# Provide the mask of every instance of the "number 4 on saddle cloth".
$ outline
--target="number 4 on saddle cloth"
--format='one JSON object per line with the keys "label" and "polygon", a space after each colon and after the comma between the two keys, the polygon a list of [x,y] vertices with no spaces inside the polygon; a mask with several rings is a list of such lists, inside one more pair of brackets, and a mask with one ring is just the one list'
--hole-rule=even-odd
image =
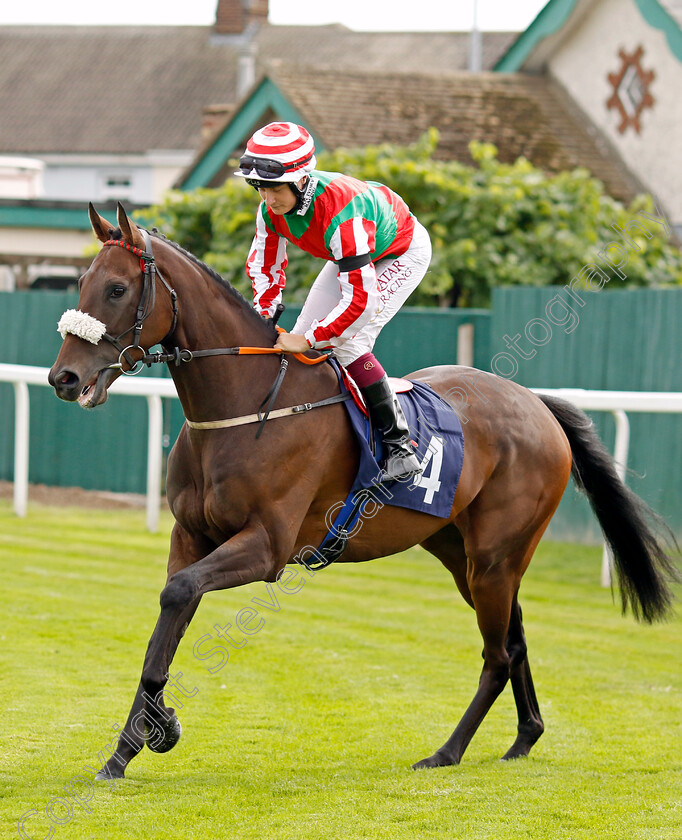
{"label": "number 4 on saddle cloth", "polygon": [[453,408],[430,387],[417,381],[405,380],[392,380],[406,418],[422,469],[421,474],[402,481],[381,482],[382,447],[380,433],[372,429],[357,389],[335,359],[330,358],[339,379],[342,390],[351,392],[353,398],[344,401],[360,448],[360,461],[357,475],[346,501],[340,500],[327,514],[329,532],[312,556],[305,558],[305,565],[314,570],[326,567],[340,556],[349,540],[361,530],[363,517],[369,519],[386,504],[423,512],[439,517],[449,517],[463,464],[464,442],[461,424]]}

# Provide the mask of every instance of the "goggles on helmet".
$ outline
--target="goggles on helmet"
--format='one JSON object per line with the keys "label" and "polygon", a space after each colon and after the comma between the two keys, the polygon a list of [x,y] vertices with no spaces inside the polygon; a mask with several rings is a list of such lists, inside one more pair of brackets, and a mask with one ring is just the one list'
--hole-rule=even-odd
{"label": "goggles on helmet", "polygon": [[259,177],[269,180],[276,179],[284,175],[286,168],[282,163],[276,160],[255,157],[248,155],[243,155],[239,162],[239,169],[245,175],[251,174],[254,170]]}

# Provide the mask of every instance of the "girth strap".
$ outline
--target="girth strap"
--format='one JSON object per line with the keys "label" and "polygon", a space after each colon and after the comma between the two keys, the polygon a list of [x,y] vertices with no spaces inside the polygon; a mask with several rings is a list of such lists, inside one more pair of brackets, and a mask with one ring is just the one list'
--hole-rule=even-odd
{"label": "girth strap", "polygon": [[282,355],[280,362],[280,369],[276,378],[273,384],[261,403],[258,410],[258,414],[261,418],[261,422],[256,434],[256,438],[259,438],[273,406],[278,394],[288,366],[288,360]]}
{"label": "girth strap", "polygon": [[254,414],[222,420],[193,422],[187,419],[185,421],[189,428],[199,430],[221,429],[258,422],[262,423],[266,420],[302,414],[313,409],[345,401],[351,398],[350,393],[346,392],[312,403],[307,403],[271,411],[265,418],[261,412]]}

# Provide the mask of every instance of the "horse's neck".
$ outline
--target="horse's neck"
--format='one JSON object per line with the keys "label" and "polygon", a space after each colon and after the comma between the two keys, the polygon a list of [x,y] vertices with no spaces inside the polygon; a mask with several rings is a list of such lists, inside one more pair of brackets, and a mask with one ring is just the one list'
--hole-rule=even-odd
{"label": "horse's neck", "polygon": [[208,278],[203,285],[195,284],[187,284],[185,293],[178,290],[178,318],[172,341],[174,345],[192,350],[242,346],[272,346],[275,339],[271,330],[265,322],[259,323],[259,319],[237,297],[218,285],[217,281]]}
{"label": "horse's neck", "polygon": [[[239,299],[196,266],[191,265],[191,269],[178,274],[179,282],[174,283],[178,297],[178,315],[176,327],[168,345],[191,351],[244,346],[272,347],[274,340],[271,329],[253,316]],[[233,415],[243,410],[249,412],[251,384],[245,377],[252,365],[244,363],[243,357],[225,355],[198,359],[177,366],[171,362],[170,369],[186,416],[191,419],[200,420]]]}

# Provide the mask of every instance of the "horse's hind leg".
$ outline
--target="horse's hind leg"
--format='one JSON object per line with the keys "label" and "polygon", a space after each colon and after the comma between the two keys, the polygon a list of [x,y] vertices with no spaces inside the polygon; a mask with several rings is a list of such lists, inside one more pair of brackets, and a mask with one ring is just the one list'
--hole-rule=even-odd
{"label": "horse's hind leg", "polygon": [[465,601],[473,608],[473,604],[467,580],[467,559],[462,536],[453,524],[449,524],[420,544],[421,546],[438,558],[452,575],[459,590]]}
{"label": "horse's hind leg", "polygon": [[[543,531],[548,519],[519,545],[519,533],[514,533],[513,520],[498,514],[483,529],[473,516],[464,525],[469,528],[470,536],[456,541],[448,552],[442,539],[452,529],[447,529],[424,543],[424,547],[431,551],[450,569],[465,600],[474,606],[484,645],[483,653],[484,663],[478,687],[473,699],[455,730],[445,744],[431,756],[413,765],[415,769],[458,764],[477,729],[511,677],[519,716],[519,737],[507,756],[526,754],[539,735],[537,724],[542,725],[526,658],[520,612],[516,598],[521,579]],[[499,545],[485,544],[484,534],[499,535]],[[505,524],[509,533],[505,535]]]}
{"label": "horse's hind leg", "polygon": [[462,536],[454,526],[450,525],[423,543],[423,547],[439,558],[452,574],[463,597],[476,611],[479,626],[484,642],[484,665],[475,697],[448,741],[433,755],[413,765],[415,769],[458,764],[465,750],[480,724],[509,679],[511,660],[507,645],[511,609],[521,575],[511,573],[522,559],[508,558],[497,563],[480,560],[477,564],[467,557]]}
{"label": "horse's hind leg", "polygon": [[517,585],[508,571],[508,562],[485,564],[485,568],[475,572],[470,560],[467,580],[484,644],[483,654],[484,662],[478,687],[473,699],[453,733],[443,746],[431,756],[413,765],[414,769],[419,769],[458,764],[473,736],[493,704],[504,688],[510,676],[510,659],[506,646],[511,607]]}
{"label": "horse's hind leg", "polygon": [[512,607],[507,647],[511,662],[510,678],[518,716],[518,735],[513,745],[502,758],[506,760],[528,755],[532,747],[544,732],[544,726],[535,692],[528,659],[520,605],[515,598]]}

